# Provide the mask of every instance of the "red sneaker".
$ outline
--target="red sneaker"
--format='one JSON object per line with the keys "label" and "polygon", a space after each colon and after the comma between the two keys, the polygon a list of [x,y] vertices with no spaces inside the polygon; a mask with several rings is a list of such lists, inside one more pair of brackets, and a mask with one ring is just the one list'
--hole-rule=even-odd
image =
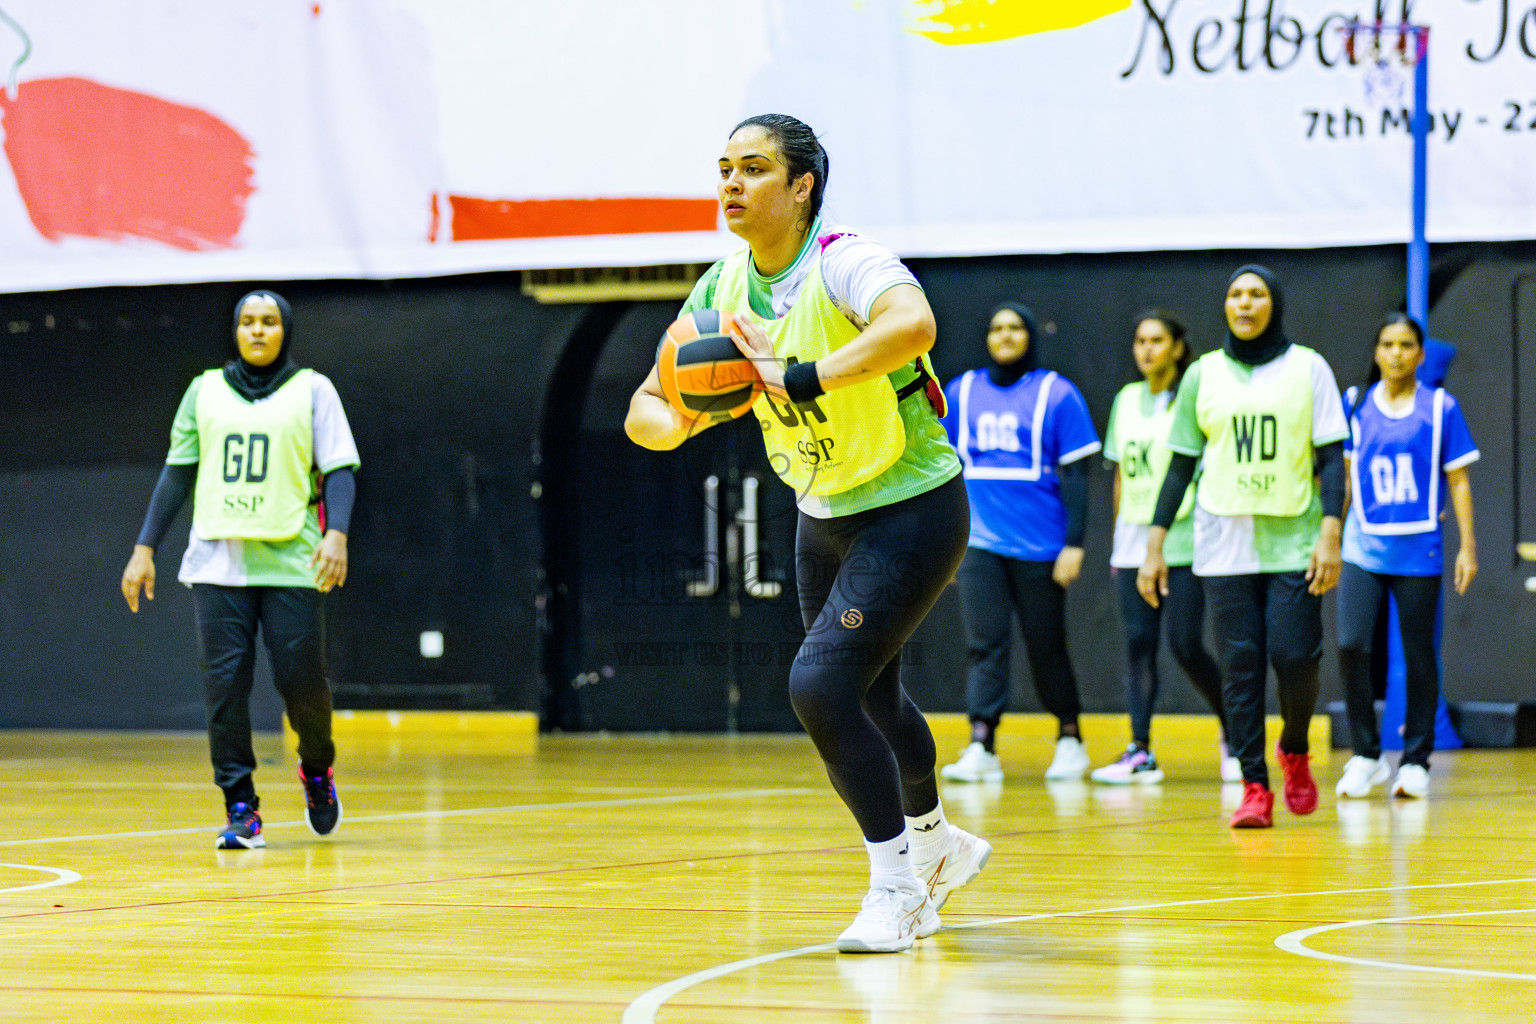
{"label": "red sneaker", "polygon": [[1244,800],[1231,819],[1230,824],[1232,828],[1272,828],[1272,814],[1274,795],[1264,784],[1255,782],[1246,782],[1244,790]]}
{"label": "red sneaker", "polygon": [[1283,773],[1284,782],[1283,792],[1286,805],[1294,814],[1305,815],[1314,812],[1318,803],[1318,789],[1309,768],[1310,754],[1288,754],[1277,747],[1276,753]]}

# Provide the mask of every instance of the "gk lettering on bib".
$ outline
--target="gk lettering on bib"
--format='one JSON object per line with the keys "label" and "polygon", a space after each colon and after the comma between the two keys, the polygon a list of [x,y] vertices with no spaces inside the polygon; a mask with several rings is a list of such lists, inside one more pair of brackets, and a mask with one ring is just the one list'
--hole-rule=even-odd
{"label": "gk lettering on bib", "polygon": [[204,373],[196,404],[200,454],[194,503],[194,523],[198,536],[206,540],[235,538],[268,541],[288,540],[300,533],[312,495],[313,425],[310,370],[301,370],[266,400],[253,404],[230,388],[220,369]]}
{"label": "gk lettering on bib", "polygon": [[1269,376],[1262,387],[1254,385],[1250,371],[1220,350],[1202,356],[1196,407],[1197,420],[1207,439],[1197,500],[1204,509],[1218,515],[1256,515],[1293,517],[1305,513],[1313,497],[1312,386],[1309,360],[1298,356],[1311,351],[1294,345],[1284,356],[1279,379]]}
{"label": "gk lettering on bib", "polygon": [[[1118,445],[1120,481],[1119,519],[1128,523],[1151,524],[1161,487],[1173,456],[1166,443],[1173,420],[1173,406],[1171,401],[1160,410],[1153,408],[1152,397],[1144,381],[1126,387],[1116,406],[1114,429]],[[1192,512],[1194,496],[1192,487],[1187,489],[1175,518],[1182,520]]]}

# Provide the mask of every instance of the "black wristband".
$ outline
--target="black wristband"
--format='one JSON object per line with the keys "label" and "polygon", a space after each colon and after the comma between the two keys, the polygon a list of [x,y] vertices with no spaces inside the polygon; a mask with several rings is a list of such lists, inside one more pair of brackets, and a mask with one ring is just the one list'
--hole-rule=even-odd
{"label": "black wristband", "polygon": [[814,361],[796,363],[788,368],[784,375],[784,384],[786,392],[791,402],[797,404],[813,401],[817,397],[825,393],[820,382]]}

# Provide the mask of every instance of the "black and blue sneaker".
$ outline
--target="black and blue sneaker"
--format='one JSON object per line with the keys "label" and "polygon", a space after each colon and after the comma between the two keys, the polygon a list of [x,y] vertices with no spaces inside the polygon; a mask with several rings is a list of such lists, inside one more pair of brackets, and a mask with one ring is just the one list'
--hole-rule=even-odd
{"label": "black and blue sneaker", "polygon": [[315,835],[327,835],[333,831],[341,819],[342,810],[334,784],[333,770],[329,767],[319,774],[308,774],[301,762],[299,772],[306,798],[305,821]]}
{"label": "black and blue sneaker", "polygon": [[228,822],[216,841],[216,848],[233,850],[265,848],[267,844],[262,834],[262,823],[261,818],[255,806],[244,802],[238,802],[227,809]]}

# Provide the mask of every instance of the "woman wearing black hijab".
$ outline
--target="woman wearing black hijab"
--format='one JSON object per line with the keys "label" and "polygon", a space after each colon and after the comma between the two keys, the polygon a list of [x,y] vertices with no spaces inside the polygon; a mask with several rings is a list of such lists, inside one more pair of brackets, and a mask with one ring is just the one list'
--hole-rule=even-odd
{"label": "woman wearing black hijab", "polygon": [[306,798],[306,820],[316,834],[329,834],[342,817],[332,773],[331,696],[324,664],[322,594],[346,582],[347,538],[355,493],[356,446],[335,388],[324,375],[299,367],[291,357],[295,321],[287,301],[266,290],[248,293],[235,306],[236,358],[195,378],[183,397],[171,431],[171,448],[122,582],[123,597],[136,614],[140,590],[152,601],[155,581],[154,552],[188,495],[195,492],[192,530],[178,579],[192,588],[205,684],[211,758],[226,805],[227,823],[216,844],[220,849],[248,849],[266,846],[252,775],[256,767],[248,709],[259,624],[272,662],[274,680],[299,741],[299,771]]}
{"label": "woman wearing black hijab", "polygon": [[1282,329],[1283,296],[1276,276],[1263,266],[1240,267],[1229,280],[1224,306],[1229,330],[1224,349],[1204,355],[1186,374],[1180,387],[1167,446],[1174,454],[1154,512],[1146,560],[1138,574],[1138,591],[1155,607],[1169,591],[1162,544],[1200,459],[1203,471],[1196,489],[1194,573],[1202,579],[1219,650],[1229,746],[1243,767],[1244,799],[1231,821],[1232,827],[1271,827],[1273,802],[1264,750],[1266,661],[1276,669],[1283,729],[1276,753],[1284,776],[1284,801],[1294,814],[1309,814],[1316,808],[1317,790],[1308,765],[1308,728],[1316,704],[1321,653],[1321,595],[1336,584],[1340,572],[1344,477],[1342,441],[1349,433],[1335,376],[1319,353],[1288,341]]}
{"label": "woman wearing black hijab", "polygon": [[1080,391],[1062,375],[1039,367],[1037,322],[1028,307],[1009,302],[994,309],[986,338],[990,365],[964,374],[949,383],[946,429],[961,459],[971,512],[969,544],[958,577],[970,664],[967,677],[967,707],[973,738],[956,763],[943,767],[941,777],[952,781],[993,782],[1004,776],[995,748],[995,734],[1012,690],[1009,656],[1012,617],[1019,619],[1038,695],[1045,708],[1059,719],[1059,736],[1046,779],[1080,779],[1090,765],[1079,731],[1080,696],[1065,644],[1065,591],[1082,571],[1088,458],[1102,447]]}

